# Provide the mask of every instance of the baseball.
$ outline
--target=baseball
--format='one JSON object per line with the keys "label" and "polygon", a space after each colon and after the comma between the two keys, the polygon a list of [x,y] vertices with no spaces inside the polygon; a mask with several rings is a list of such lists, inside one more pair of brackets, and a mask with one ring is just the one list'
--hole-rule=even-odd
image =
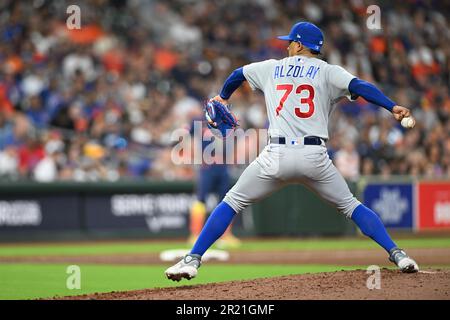
{"label": "baseball", "polygon": [[413,128],[415,125],[415,119],[412,117],[406,117],[401,120],[401,125],[405,128]]}

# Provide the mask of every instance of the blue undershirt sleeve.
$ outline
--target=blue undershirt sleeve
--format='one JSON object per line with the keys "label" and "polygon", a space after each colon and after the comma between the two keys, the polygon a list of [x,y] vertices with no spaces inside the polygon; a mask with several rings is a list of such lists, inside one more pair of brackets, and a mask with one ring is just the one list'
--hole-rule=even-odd
{"label": "blue undershirt sleeve", "polygon": [[386,96],[374,85],[370,83],[360,79],[354,77],[349,84],[348,89],[352,96],[360,96],[369,102],[373,103],[382,107],[386,109],[391,112],[393,108],[396,104]]}
{"label": "blue undershirt sleeve", "polygon": [[223,99],[228,100],[232,94],[242,83],[242,82],[246,80],[243,73],[243,67],[242,67],[233,71],[229,77],[226,80],[220,93],[220,97]]}

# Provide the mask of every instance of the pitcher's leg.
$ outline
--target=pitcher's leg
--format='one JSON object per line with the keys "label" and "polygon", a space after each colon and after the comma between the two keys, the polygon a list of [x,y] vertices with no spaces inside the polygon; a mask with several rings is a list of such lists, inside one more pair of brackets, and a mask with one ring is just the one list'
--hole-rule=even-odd
{"label": "pitcher's leg", "polygon": [[255,160],[245,169],[237,182],[227,194],[224,199],[212,212],[198,238],[191,252],[192,254],[203,255],[206,251],[225,231],[231,222],[235,214],[240,212],[247,206],[277,190],[284,184],[280,181],[271,179],[266,174],[258,160]]}
{"label": "pitcher's leg", "polygon": [[326,170],[322,171],[317,180],[308,180],[307,185],[323,198],[334,205],[337,209],[348,217],[351,218],[364,234],[372,239],[382,247],[389,253],[389,260],[393,262],[404,272],[418,272],[418,267],[414,260],[408,257],[404,251],[398,248],[389,235],[386,229],[378,215],[370,209],[359,202],[353,195],[349,189],[344,179],[334,165],[330,161],[327,165]]}
{"label": "pitcher's leg", "polygon": [[412,259],[402,250],[398,248],[389,235],[386,229],[378,215],[370,209],[362,204],[360,204],[353,212],[351,218],[364,234],[372,239],[385,249],[389,255],[389,260],[398,266],[402,272],[410,273],[417,272],[419,269],[417,263]]}
{"label": "pitcher's leg", "polygon": [[312,175],[315,178],[309,178],[305,180],[305,185],[320,196],[322,198],[334,206],[340,212],[348,218],[351,218],[353,212],[357,206],[361,204],[354,196],[351,192],[345,180],[329,159],[327,158],[325,165],[321,165],[319,171]]}
{"label": "pitcher's leg", "polygon": [[286,183],[272,176],[269,168],[267,166],[271,164],[265,161],[265,157],[259,157],[262,158],[254,161],[246,168],[236,183],[227,193],[223,201],[227,203],[238,213],[242,212],[247,206],[260,200],[266,197],[288,183]]}
{"label": "pitcher's leg", "polygon": [[348,217],[352,219],[365,235],[373,239],[389,253],[396,245],[389,236],[380,218],[371,210],[359,202],[353,195],[349,189],[346,182],[334,165],[330,161],[327,168],[321,172],[318,179],[313,181],[309,180],[307,185],[311,188],[327,201],[331,203],[341,212]]}
{"label": "pitcher's leg", "polygon": [[[241,241],[232,233],[233,225],[234,224],[230,224],[226,230],[223,235],[217,243],[217,247],[221,249],[227,249],[236,248],[241,245]],[[219,176],[218,183],[218,193],[219,199],[223,199],[230,188],[230,181],[229,174],[227,168],[224,169],[226,170],[222,170]]]}
{"label": "pitcher's leg", "polygon": [[231,223],[236,213],[228,204],[222,201],[213,211],[209,217],[193,247],[190,253],[202,256],[206,251],[216,240],[220,238]]}
{"label": "pitcher's leg", "polygon": [[389,253],[393,248],[397,247],[387,232],[381,220],[376,213],[369,208],[362,204],[360,204],[353,212],[351,218],[359,228],[363,234],[371,238],[375,241]]}

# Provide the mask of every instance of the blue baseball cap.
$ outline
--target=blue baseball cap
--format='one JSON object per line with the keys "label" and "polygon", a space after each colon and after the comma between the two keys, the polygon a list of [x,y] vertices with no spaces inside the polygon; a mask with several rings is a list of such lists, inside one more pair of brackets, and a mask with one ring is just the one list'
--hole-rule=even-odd
{"label": "blue baseball cap", "polygon": [[276,37],[281,40],[293,41],[300,42],[309,49],[320,52],[322,46],[324,41],[324,37],[322,31],[317,26],[312,23],[306,22],[297,22],[292,28],[289,35]]}

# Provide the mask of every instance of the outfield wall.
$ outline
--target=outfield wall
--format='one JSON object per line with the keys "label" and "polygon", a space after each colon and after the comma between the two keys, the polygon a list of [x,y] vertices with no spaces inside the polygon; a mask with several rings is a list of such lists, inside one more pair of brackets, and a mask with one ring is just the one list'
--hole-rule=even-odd
{"label": "outfield wall", "polygon": [[[101,183],[82,183],[64,182],[44,184],[25,182],[0,184],[0,240],[20,240],[61,238],[74,239],[112,237],[152,237],[156,238],[175,237],[187,237],[189,233],[189,207],[195,199],[193,182],[142,182]],[[234,219],[233,232],[240,236],[248,236],[325,235],[346,235],[355,233],[353,226],[342,217],[336,214],[330,206],[319,201],[310,192],[299,186],[292,186],[273,195],[258,205],[249,208]],[[208,199],[207,207],[212,210],[219,199]]]}
{"label": "outfield wall", "polygon": [[366,205],[378,213],[386,226],[391,229],[411,231],[450,231],[450,180],[421,180],[408,177],[399,177],[387,180],[374,177],[367,177],[360,180],[358,188],[360,193],[360,197]]}
{"label": "outfield wall", "polygon": [[65,237],[69,238],[116,237],[159,237],[188,236],[188,229],[189,207],[194,199],[192,183],[186,182],[167,183],[163,182],[131,182],[109,183],[81,183],[65,182],[44,184],[25,182],[0,185],[0,238],[6,239],[15,238],[38,238]]}
{"label": "outfield wall", "polygon": [[[142,182],[100,183],[81,183],[65,182],[45,184],[26,182],[4,183],[0,185],[0,239],[24,240],[60,238],[75,239],[113,237],[188,237],[189,207],[195,199],[193,182]],[[328,236],[351,235],[357,233],[354,225],[304,187],[295,185],[285,188],[247,209],[244,213],[237,216],[234,223],[234,232],[240,236]],[[435,230],[450,230],[450,181],[419,181],[406,178],[386,180],[363,178],[357,184],[349,183],[350,188],[370,207],[378,213],[386,225],[392,229],[408,231]],[[208,199],[208,208],[213,209],[218,199]]]}

